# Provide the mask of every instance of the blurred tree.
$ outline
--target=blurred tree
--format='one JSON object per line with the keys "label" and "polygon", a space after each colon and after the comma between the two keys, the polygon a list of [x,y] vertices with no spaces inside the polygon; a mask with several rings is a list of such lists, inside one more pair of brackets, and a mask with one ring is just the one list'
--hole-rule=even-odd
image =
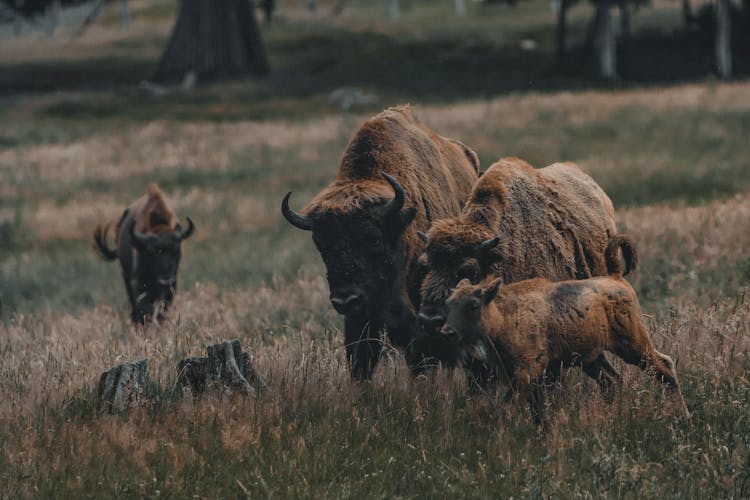
{"label": "blurred tree", "polygon": [[194,74],[200,81],[226,79],[255,75],[263,75],[269,71],[269,65],[256,18],[253,0],[180,0],[180,8],[174,29],[160,60],[155,77],[156,81],[167,82],[180,81],[189,74]]}
{"label": "blurred tree", "polygon": [[[182,81],[188,74],[200,81],[226,79],[265,74],[269,71],[269,65],[257,22],[253,0],[179,0],[179,12],[170,38],[163,52],[154,78],[161,82],[171,82]],[[25,18],[33,18],[43,15],[50,9],[73,4],[83,3],[91,0],[0,0],[4,5]],[[84,22],[79,32],[98,15],[100,7],[109,0],[96,0],[91,13]],[[130,18],[126,0],[120,0],[122,18],[126,28]],[[267,4],[273,6],[273,1],[266,0]]]}

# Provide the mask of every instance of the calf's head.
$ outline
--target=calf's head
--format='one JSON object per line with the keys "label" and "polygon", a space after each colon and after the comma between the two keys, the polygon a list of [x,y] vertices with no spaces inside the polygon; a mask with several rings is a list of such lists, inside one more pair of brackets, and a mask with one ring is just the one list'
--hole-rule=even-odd
{"label": "calf's head", "polygon": [[445,302],[452,290],[460,281],[465,279],[472,283],[477,283],[489,273],[493,264],[502,260],[497,250],[501,239],[484,228],[465,224],[455,220],[443,220],[433,225],[428,235],[420,235],[427,245],[425,252],[420,259],[426,263],[426,273],[422,282],[419,321],[422,329],[428,335],[438,335],[446,320],[446,311]]}
{"label": "calf's head", "polygon": [[490,281],[472,285],[468,279],[462,279],[447,300],[445,305],[447,314],[445,323],[440,330],[440,338],[447,343],[456,344],[464,344],[471,343],[482,336],[482,315],[485,309],[496,297],[502,282],[502,278],[496,278]]}
{"label": "calf's head", "polygon": [[188,226],[185,230],[178,223],[172,231],[153,233],[141,233],[135,229],[135,219],[131,222],[129,230],[132,243],[138,253],[138,272],[146,288],[162,298],[169,296],[174,293],[177,283],[177,273],[181,256],[181,242],[189,237],[194,232],[194,222],[187,217]]}
{"label": "calf's head", "polygon": [[291,224],[300,229],[311,231],[313,240],[326,266],[331,302],[336,311],[346,316],[368,317],[376,314],[387,296],[399,293],[400,279],[404,271],[406,255],[403,234],[416,215],[416,208],[404,208],[405,193],[401,185],[388,174],[383,174],[395,194],[392,198],[380,199],[339,210],[316,210],[304,215],[296,212],[289,207],[289,193],[283,198],[282,213]]}

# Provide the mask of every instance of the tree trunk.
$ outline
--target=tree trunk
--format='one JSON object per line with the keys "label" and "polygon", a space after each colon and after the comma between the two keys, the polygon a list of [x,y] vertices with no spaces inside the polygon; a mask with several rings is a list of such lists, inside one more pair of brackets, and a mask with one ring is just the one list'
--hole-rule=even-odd
{"label": "tree trunk", "polygon": [[616,44],[612,18],[609,0],[599,0],[597,3],[597,13],[598,23],[595,41],[596,50],[598,58],[600,75],[605,78],[613,80],[616,76]]}
{"label": "tree trunk", "polygon": [[170,39],[162,55],[154,80],[165,82],[176,82],[182,80],[186,74],[195,73],[200,81],[228,79],[265,74],[270,70],[255,15],[253,2],[249,0],[180,0],[180,8],[177,20]]}
{"label": "tree trunk", "polygon": [[731,5],[729,0],[716,0],[715,9],[716,28],[715,41],[715,49],[717,69],[718,75],[722,78],[730,78],[732,73],[731,37],[730,14]]}
{"label": "tree trunk", "polygon": [[682,10],[683,20],[686,28],[690,28],[695,21],[693,14],[691,5],[689,0],[682,0]]}
{"label": "tree trunk", "polygon": [[568,0],[560,0],[558,6],[556,32],[556,54],[558,61],[563,60],[565,54],[566,38],[566,17],[568,5]]}
{"label": "tree trunk", "polygon": [[128,30],[130,28],[131,20],[130,12],[129,7],[128,0],[120,0],[120,5],[121,23],[124,30]]}
{"label": "tree trunk", "polygon": [[456,15],[461,17],[465,15],[465,0],[455,0],[455,7]]}
{"label": "tree trunk", "polygon": [[388,0],[388,13],[390,18],[396,20],[394,19],[398,19],[399,15],[400,8],[399,4],[399,0]]}

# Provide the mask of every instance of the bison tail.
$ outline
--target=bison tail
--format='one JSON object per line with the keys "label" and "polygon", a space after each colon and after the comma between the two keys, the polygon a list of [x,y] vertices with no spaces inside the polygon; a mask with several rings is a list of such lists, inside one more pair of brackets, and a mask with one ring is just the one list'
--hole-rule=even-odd
{"label": "bison tail", "polygon": [[[626,236],[621,234],[610,237],[605,253],[605,257],[607,269],[609,275],[627,275],[635,271],[638,265],[638,255],[632,240]],[[625,271],[622,270],[619,255],[621,249],[625,264]]]}
{"label": "bison tail", "polygon": [[111,226],[111,222],[103,226],[97,225],[94,231],[92,246],[99,256],[108,261],[112,261],[117,258],[117,254],[116,250],[113,250],[108,247],[106,242],[108,233]]}

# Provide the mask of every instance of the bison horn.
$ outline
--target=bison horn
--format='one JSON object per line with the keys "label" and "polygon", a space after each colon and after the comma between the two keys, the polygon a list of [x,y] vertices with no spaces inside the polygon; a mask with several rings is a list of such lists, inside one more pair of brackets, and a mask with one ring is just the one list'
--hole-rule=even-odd
{"label": "bison horn", "polygon": [[479,252],[485,252],[495,247],[499,244],[500,240],[498,236],[493,237],[493,238],[486,240],[480,244],[477,248]]}
{"label": "bison horn", "polygon": [[422,231],[417,231],[417,234],[422,241],[426,244],[428,243],[428,235]]}
{"label": "bison horn", "polygon": [[405,200],[405,193],[403,188],[400,183],[388,174],[383,172],[382,175],[392,187],[395,193],[395,195],[393,199],[385,205],[385,215],[393,215],[399,212],[403,207]]}
{"label": "bison horn", "polygon": [[141,246],[145,245],[148,239],[148,235],[139,231],[135,229],[136,223],[135,217],[130,221],[129,229],[129,233],[133,241],[137,246]]}
{"label": "bison horn", "polygon": [[289,198],[292,192],[288,192],[285,196],[282,202],[282,213],[289,223],[298,228],[304,230],[312,230],[312,223],[308,217],[296,212],[289,207]]}
{"label": "bison horn", "polygon": [[182,230],[179,224],[176,227],[177,238],[181,241],[191,236],[193,232],[195,227],[193,222],[190,217],[186,217],[187,223],[188,221],[188,226],[186,230]]}

